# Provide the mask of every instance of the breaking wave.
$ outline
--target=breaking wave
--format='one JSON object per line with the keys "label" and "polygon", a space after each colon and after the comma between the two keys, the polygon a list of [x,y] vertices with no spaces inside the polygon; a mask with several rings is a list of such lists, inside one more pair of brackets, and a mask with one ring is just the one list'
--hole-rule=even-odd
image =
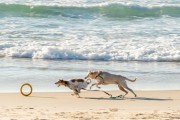
{"label": "breaking wave", "polygon": [[24,47],[20,46],[22,47],[11,47],[0,51],[1,57],[12,57],[23,58],[42,59],[52,59],[71,60],[93,60],[112,61],[155,61],[159,62],[163,61],[172,62],[179,62],[180,60],[180,52],[176,49],[171,48],[165,49],[154,47],[144,47],[136,49],[128,50],[118,50],[114,51],[110,49],[108,50],[105,48],[101,50],[93,51],[94,50],[81,49],[75,50],[77,49],[72,49],[72,50],[64,48],[44,46],[45,47],[38,47],[28,46]]}
{"label": "breaking wave", "polygon": [[6,4],[0,3],[0,16],[21,16],[40,17],[59,16],[75,18],[82,18],[97,17],[101,16],[113,18],[133,17],[157,17],[161,16],[166,15],[174,17],[179,17],[180,15],[180,7],[178,6],[156,6],[152,7],[135,5],[125,5],[117,3],[113,3],[105,5],[101,5],[81,6],[53,6],[33,5],[13,4]]}

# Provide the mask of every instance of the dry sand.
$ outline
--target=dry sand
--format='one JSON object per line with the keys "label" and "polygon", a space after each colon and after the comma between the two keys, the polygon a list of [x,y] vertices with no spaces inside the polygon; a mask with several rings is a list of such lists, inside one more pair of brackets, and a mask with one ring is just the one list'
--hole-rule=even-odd
{"label": "dry sand", "polygon": [[[78,98],[74,96],[71,96],[71,93],[32,93],[32,95],[28,97],[24,97],[19,93],[0,93],[1,98],[0,103],[0,120],[118,120],[122,119],[127,120],[139,120],[143,119],[152,120],[180,120],[180,91],[136,91],[138,97],[134,99],[133,94],[129,93],[126,99],[110,99],[107,95],[102,92],[93,91],[91,92],[83,92],[80,94],[82,98]],[[122,93],[119,91],[110,91],[114,96]]]}

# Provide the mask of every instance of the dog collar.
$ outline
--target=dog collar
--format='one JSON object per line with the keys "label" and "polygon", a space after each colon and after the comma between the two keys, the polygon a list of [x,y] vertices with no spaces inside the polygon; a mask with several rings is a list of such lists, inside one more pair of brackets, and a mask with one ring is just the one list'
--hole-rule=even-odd
{"label": "dog collar", "polygon": [[95,78],[100,77],[102,80],[103,78],[104,77],[100,76],[102,72],[100,70],[99,74],[94,78],[97,79]]}

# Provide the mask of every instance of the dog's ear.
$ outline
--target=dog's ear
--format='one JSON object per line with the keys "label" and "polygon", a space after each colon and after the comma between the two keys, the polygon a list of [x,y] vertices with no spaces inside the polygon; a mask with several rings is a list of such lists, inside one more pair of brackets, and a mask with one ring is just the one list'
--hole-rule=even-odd
{"label": "dog's ear", "polygon": [[64,80],[60,79],[59,78],[59,82],[62,82]]}

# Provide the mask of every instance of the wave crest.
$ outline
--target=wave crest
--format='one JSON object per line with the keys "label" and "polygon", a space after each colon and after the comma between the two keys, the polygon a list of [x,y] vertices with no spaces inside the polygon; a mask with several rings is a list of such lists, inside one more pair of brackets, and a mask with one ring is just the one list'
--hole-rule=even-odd
{"label": "wave crest", "polygon": [[61,48],[53,47],[49,47],[45,46],[47,47],[40,47],[42,48],[36,47],[26,47],[22,48],[16,47],[8,48],[4,50],[4,56],[13,57],[24,58],[43,59],[51,59],[74,60],[93,60],[112,61],[170,61],[168,62],[176,61],[180,61],[180,52],[175,49],[172,49],[168,51],[166,49],[165,51],[156,49],[157,48],[141,48],[134,50],[128,50],[130,51],[124,50],[116,52],[110,51],[104,51],[106,50],[98,51],[94,52],[90,50],[70,50]]}
{"label": "wave crest", "polygon": [[30,5],[10,4],[4,4],[0,3],[0,16],[4,15],[5,17],[6,15],[19,16],[44,17],[55,16],[59,16],[75,18],[87,18],[92,17],[103,16],[113,18],[133,17],[158,17],[164,15],[166,15],[174,17],[179,17],[180,15],[180,7],[178,6],[156,6],[152,7],[133,5],[123,5],[118,3],[114,3],[105,5],[82,6],[46,6],[36,5],[34,6]]}

